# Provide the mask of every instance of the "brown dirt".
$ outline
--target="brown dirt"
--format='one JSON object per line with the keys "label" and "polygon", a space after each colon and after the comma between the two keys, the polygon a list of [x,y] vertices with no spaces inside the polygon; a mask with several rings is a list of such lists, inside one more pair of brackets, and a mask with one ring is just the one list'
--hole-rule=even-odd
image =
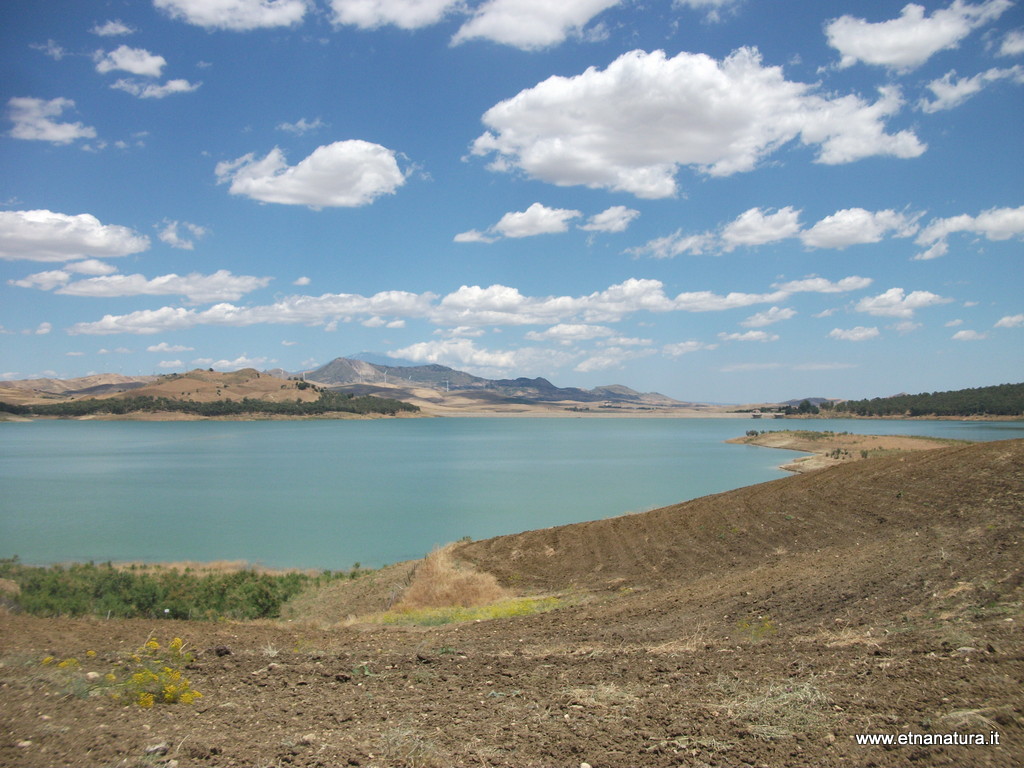
{"label": "brown dirt", "polygon": [[[19,766],[335,766],[685,766],[1018,766],[1024,763],[1024,520],[1024,440],[955,447],[859,461],[641,514],[457,545],[452,553],[517,591],[572,594],[575,605],[528,617],[415,629],[326,623],[345,618],[320,604],[321,624],[71,620],[0,616],[0,765]],[[177,634],[201,652],[186,673],[205,697],[194,704],[140,709],[67,692],[68,679],[38,662],[45,655],[83,659],[82,671],[101,672],[152,635],[165,642]],[[856,733],[953,733],[1000,733],[1000,746],[857,746]],[[406,564],[363,591],[367,608],[397,584],[410,581]]]}
{"label": "brown dirt", "polygon": [[781,469],[796,472],[808,472],[852,461],[882,456],[903,451],[929,450],[966,442],[942,438],[890,435],[867,435],[821,431],[795,430],[776,430],[730,439],[725,442],[793,450],[812,454],[781,466]]}

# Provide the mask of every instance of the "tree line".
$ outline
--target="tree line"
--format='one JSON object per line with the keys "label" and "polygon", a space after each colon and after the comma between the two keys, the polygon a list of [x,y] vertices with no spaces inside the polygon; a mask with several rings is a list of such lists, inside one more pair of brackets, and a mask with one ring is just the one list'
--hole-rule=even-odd
{"label": "tree line", "polygon": [[961,417],[984,416],[1024,416],[1024,383],[1000,385],[952,391],[925,393],[859,400],[850,400],[834,404],[824,402],[820,408],[836,416],[847,413],[858,416],[940,416]]}
{"label": "tree line", "polygon": [[394,399],[369,396],[357,396],[323,390],[316,401],[305,402],[300,400],[280,402],[246,398],[239,400],[221,400],[205,402],[148,396],[135,396],[107,399],[88,399],[33,405],[22,405],[0,402],[0,410],[16,415],[37,416],[79,417],[97,414],[125,415],[129,413],[161,411],[185,413],[209,417],[254,414],[293,416],[318,415],[332,413],[374,414],[393,415],[400,412],[416,412],[420,410],[417,406]]}

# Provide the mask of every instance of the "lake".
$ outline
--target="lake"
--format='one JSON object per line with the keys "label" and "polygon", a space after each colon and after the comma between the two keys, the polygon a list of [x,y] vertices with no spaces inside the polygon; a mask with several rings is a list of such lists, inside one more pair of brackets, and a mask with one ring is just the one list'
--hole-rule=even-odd
{"label": "lake", "polygon": [[874,434],[906,434],[984,440],[1024,437],[1023,422],[885,421],[819,420],[799,423],[737,419],[436,418],[429,419],[220,422],[42,421],[0,424],[0,557],[20,556],[24,562],[242,560],[273,567],[346,569],[356,563],[372,567],[422,556],[436,546],[468,536],[474,539],[640,511],[785,476],[777,467],[794,457],[793,452],[722,443],[751,429],[804,428]]}

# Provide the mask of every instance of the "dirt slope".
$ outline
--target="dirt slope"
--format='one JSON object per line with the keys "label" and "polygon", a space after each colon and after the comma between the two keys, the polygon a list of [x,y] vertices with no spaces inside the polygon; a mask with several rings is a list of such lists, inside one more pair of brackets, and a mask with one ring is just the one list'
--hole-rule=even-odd
{"label": "dirt slope", "polygon": [[[518,590],[575,591],[577,605],[529,617],[433,628],[87,621],[0,616],[0,766],[180,766],[572,766],[768,766],[775,768],[818,766],[1018,766],[1024,763],[1024,585],[1024,441],[1007,441],[865,460],[637,515],[463,544],[457,552]],[[74,694],[66,678],[38,663],[43,655],[81,658],[83,671],[102,672],[152,634],[164,641],[177,634],[202,652],[186,673],[205,697],[194,704],[138,709]],[[858,746],[854,734],[947,734],[954,732],[1000,736],[1000,745]]]}

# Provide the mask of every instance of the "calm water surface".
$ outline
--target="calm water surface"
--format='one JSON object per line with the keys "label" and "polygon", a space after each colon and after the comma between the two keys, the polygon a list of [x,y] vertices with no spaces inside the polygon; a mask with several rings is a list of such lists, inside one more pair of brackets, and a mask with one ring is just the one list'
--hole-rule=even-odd
{"label": "calm water surface", "polygon": [[[776,467],[794,457],[792,452],[722,443],[751,429],[783,429],[782,423],[728,419],[507,419],[500,418],[269,422],[134,422],[46,421],[0,424],[0,555],[34,563],[94,560],[140,560],[157,561],[239,559],[280,567],[347,568],[357,561],[369,567],[422,556],[433,547],[466,536],[479,538],[645,510],[784,476]],[[926,422],[821,420],[798,426],[873,434],[915,434],[983,440],[1024,437],[1024,423]]]}

